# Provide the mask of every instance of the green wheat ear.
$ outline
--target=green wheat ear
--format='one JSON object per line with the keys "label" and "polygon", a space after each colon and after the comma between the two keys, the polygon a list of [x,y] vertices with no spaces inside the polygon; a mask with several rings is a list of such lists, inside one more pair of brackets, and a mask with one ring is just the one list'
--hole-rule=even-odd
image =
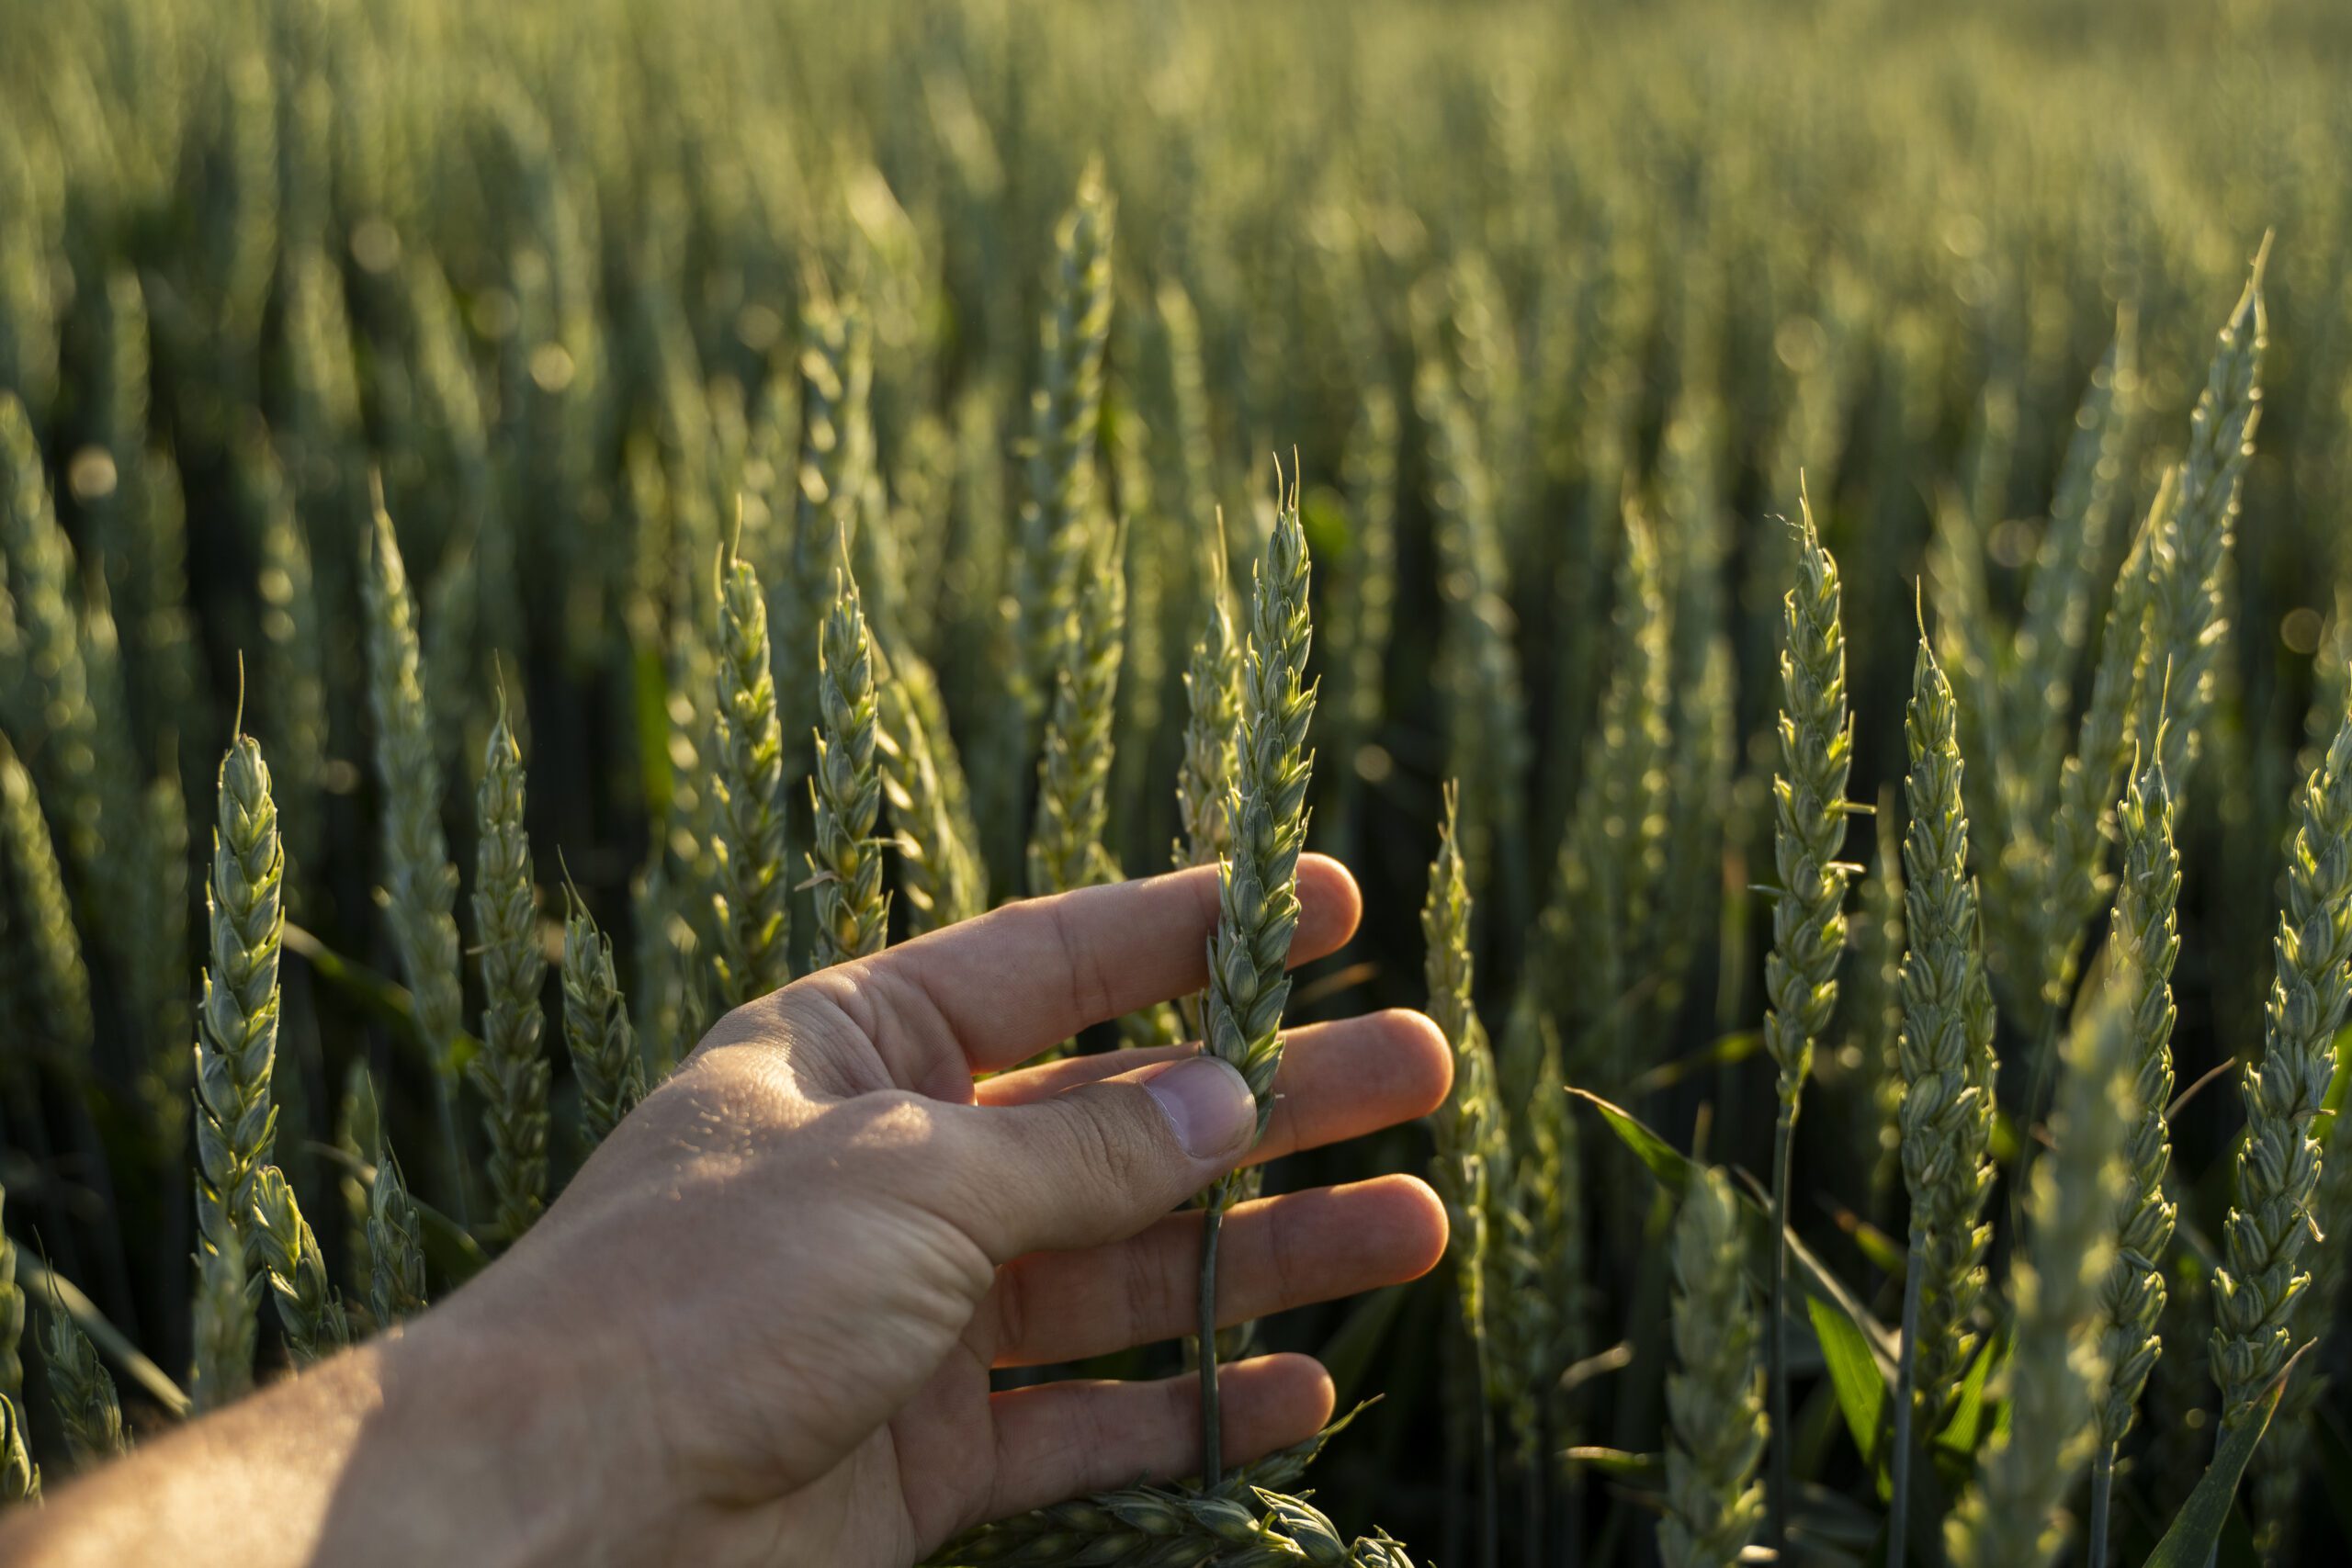
{"label": "green wheat ear", "polygon": [[284,919],[284,856],[268,770],[257,741],[239,733],[219,769],[217,821],[209,884],[210,952],[201,998],[202,1037],[195,1049],[199,1283],[196,1299],[198,1359],[192,1396],[202,1409],[217,1408],[250,1385],[256,1313],[245,1286],[255,1181],[273,1154],[277,1113],[270,1094],[279,1019],[278,969]]}
{"label": "green wheat ear", "polygon": [[2120,964],[2111,993],[2090,998],[2063,1048],[2064,1078],[2052,1123],[2053,1153],[2034,1164],[2025,1212],[2026,1235],[2010,1287],[2016,1324],[2013,1352],[1988,1397],[2007,1397],[2012,1418],[1985,1448],[1974,1483],[1946,1523],[1945,1535],[1954,1568],[2029,1568],[2055,1561],[2069,1535],[2064,1506],[2093,1448],[2096,1410],[2108,1387],[2109,1369],[2099,1351],[2100,1287],[2114,1260],[2118,1205],[2128,1189],[2123,1156],[2128,1123],[2136,1113],[2133,1093],[2137,1052],[2131,1023],[2130,995],[2139,983]]}
{"label": "green wheat ear", "polygon": [[582,897],[566,876],[567,910],[562,976],[566,1035],[575,1081],[579,1087],[583,1134],[590,1148],[602,1142],[646,1093],[644,1065],[615,971],[612,944],[596,925]]}
{"label": "green wheat ear", "polygon": [[455,1074],[463,1018],[458,936],[453,910],[458,882],[441,822],[442,778],[429,713],[415,601],[391,520],[378,490],[364,585],[367,603],[369,702],[376,727],[375,760],[385,794],[384,901],[389,923],[415,1005],[417,1022],[434,1050],[444,1078]]}
{"label": "green wheat ear", "polygon": [[890,899],[882,886],[883,863],[876,833],[881,804],[882,776],[876,759],[879,709],[871,646],[857,582],[845,562],[835,570],[832,604],[824,622],[819,647],[820,727],[811,791],[816,821],[815,846],[809,855],[816,915],[814,965],[820,968],[881,952],[887,942]]}
{"label": "green wheat ear", "polygon": [[1759,1317],[1747,1283],[1738,1203],[1723,1171],[1710,1168],[1690,1183],[1671,1242],[1676,1291],[1670,1326],[1678,1367],[1668,1378],[1667,1514],[1657,1529],[1659,1555],[1668,1568],[1706,1568],[1737,1562],[1763,1518],[1763,1490],[1754,1478],[1765,1444]]}
{"label": "green wheat ear", "polygon": [[93,1346],[66,1312],[62,1300],[53,1294],[47,1307],[41,1342],[43,1359],[49,1375],[52,1404],[77,1465],[86,1467],[127,1452],[130,1445],[125,1429],[116,1385]]}
{"label": "green wheat ear", "polygon": [[32,1462],[25,1438],[21,1410],[14,1396],[0,1392],[0,1505],[41,1501],[41,1480],[39,1467]]}
{"label": "green wheat ear", "polygon": [[717,807],[713,848],[718,863],[718,891],[713,901],[720,936],[716,967],[722,993],[730,1007],[770,993],[789,981],[788,886],[784,869],[783,750],[764,598],[752,564],[740,557],[722,562],[718,593],[719,638],[716,763],[711,782]]}
{"label": "green wheat ear", "polygon": [[478,842],[473,902],[484,1006],[481,1054],[469,1065],[470,1077],[486,1101],[483,1122],[491,1147],[489,1168],[500,1233],[510,1241],[526,1230],[546,1202],[549,1065],[539,1041],[545,1022],[540,998],[545,976],[528,836],[525,829],[526,773],[522,750],[513,732],[502,685],[477,798]]}
{"label": "green wheat ear", "polygon": [[2310,1280],[2298,1267],[2312,1229],[2312,1206],[2323,1162],[2312,1130],[2335,1067],[2335,1038],[2352,998],[2352,716],[2347,712],[2323,761],[2303,785],[2299,825],[2288,854],[2286,902],[2274,937],[2275,974],[2267,1003],[2264,1055],[2241,1072],[2248,1134],[2236,1157],[2236,1201],[2226,1223],[2224,1256],[2213,1274],[2217,1323],[2210,1343],[2214,1377],[2222,1391],[2224,1422],[2233,1427],[2244,1420],[2294,1352],[2291,1309]]}
{"label": "green wheat ear", "polygon": [[1282,1055],[1281,1017],[1291,988],[1285,963],[1299,917],[1295,867],[1306,839],[1305,799],[1313,763],[1306,741],[1316,697],[1304,674],[1312,634],[1308,605],[1309,558],[1295,497],[1282,510],[1256,573],[1250,624],[1235,782],[1227,808],[1232,825],[1231,851],[1221,871],[1219,919],[1209,943],[1209,982],[1204,1009],[1204,1048],[1238,1068],[1257,1100],[1261,1134],[1273,1109],[1272,1085]]}

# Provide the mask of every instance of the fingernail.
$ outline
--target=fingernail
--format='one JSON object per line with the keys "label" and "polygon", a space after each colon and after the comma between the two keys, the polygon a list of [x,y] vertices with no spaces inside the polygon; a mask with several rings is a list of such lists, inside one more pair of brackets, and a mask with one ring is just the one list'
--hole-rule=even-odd
{"label": "fingernail", "polygon": [[1186,1153],[1195,1159],[1208,1159],[1237,1152],[1255,1128],[1255,1101],[1239,1072],[1219,1057],[1201,1055],[1173,1063],[1145,1081],[1144,1088],[1170,1122]]}

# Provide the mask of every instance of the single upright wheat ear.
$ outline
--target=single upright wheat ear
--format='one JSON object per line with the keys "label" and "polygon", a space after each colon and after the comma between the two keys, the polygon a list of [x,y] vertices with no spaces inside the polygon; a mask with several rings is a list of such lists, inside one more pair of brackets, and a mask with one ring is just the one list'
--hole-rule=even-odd
{"label": "single upright wheat ear", "polygon": [[1113,307],[1112,246],[1116,206],[1104,186],[1100,164],[1090,164],[1080,179],[1074,205],[1057,229],[1055,265],[1042,331],[1039,385],[1032,394],[1026,497],[1021,511],[1014,600],[1018,639],[1015,693],[1035,740],[1035,725],[1045,716],[1076,607],[1080,570],[1096,518],[1095,450],[1102,392],[1102,367]]}
{"label": "single upright wheat ear", "polygon": [[547,1184],[548,1100],[551,1068],[540,1043],[545,1020],[540,999],[546,967],[539,942],[529,841],[525,827],[526,775],[522,751],[512,729],[502,688],[477,797],[479,830],[474,911],[485,1005],[481,1050],[470,1073],[486,1103],[482,1122],[491,1146],[489,1168],[500,1234],[511,1241],[527,1228],[544,1206]]}
{"label": "single upright wheat ear", "polygon": [[2013,1353],[1988,1395],[2010,1400],[2011,1422],[1987,1443],[1974,1483],[1945,1524],[1948,1551],[1954,1568],[2037,1568],[2056,1559],[2070,1532],[2064,1507],[2091,1450],[2109,1371],[2099,1351],[2099,1285],[2114,1262],[2117,1209],[2128,1185],[2122,1156],[2128,1127],[2137,1112],[2132,1098],[2138,1052],[2132,1032],[2130,998],[2140,983],[2124,963],[2109,994],[2091,998],[2064,1044],[2064,1077],[2052,1125],[2053,1153],[2035,1164],[2025,1213],[2027,1230],[2010,1282],[2016,1325]]}
{"label": "single upright wheat ear", "polygon": [[[1202,1048],[1234,1065],[1257,1101],[1259,1135],[1274,1111],[1274,1076],[1283,1062],[1283,1007],[1290,998],[1290,942],[1298,929],[1298,855],[1306,843],[1306,788],[1315,760],[1306,748],[1306,727],[1315,716],[1315,690],[1306,683],[1306,651],[1315,631],[1308,618],[1306,537],[1295,485],[1284,499],[1256,574],[1250,607],[1250,642],[1241,691],[1241,725],[1227,812],[1232,820],[1233,848],[1217,875],[1217,923],[1209,937],[1208,995],[1202,1010]],[[1214,1345],[1216,1329],[1216,1236],[1225,1208],[1255,1177],[1236,1173],[1216,1183],[1201,1242],[1201,1342]],[[1217,1476],[1216,1356],[1201,1357],[1203,1475]]]}
{"label": "single upright wheat ear", "polygon": [[[1796,585],[1784,595],[1784,643],[1781,664],[1783,702],[1778,726],[1781,769],[1772,784],[1777,811],[1773,846],[1781,886],[1773,904],[1773,942],[1766,964],[1765,1045],[1778,1070],[1771,1235],[1779,1238],[1785,1224],[1789,1167],[1802,1089],[1810,1073],[1814,1044],[1836,1011],[1838,966],[1845,941],[1844,898],[1849,868],[1838,859],[1846,836],[1846,788],[1852,753],[1851,722],[1847,706],[1840,581],[1836,563],[1820,541],[1807,502],[1801,498]],[[1773,1245],[1768,1337],[1772,1431],[1769,1540],[1777,1548],[1785,1542],[1788,1494],[1787,1454],[1790,1438],[1784,1336],[1787,1247]]]}
{"label": "single upright wheat ear", "polygon": [[201,998],[202,1037],[195,1048],[197,1190],[200,1280],[196,1299],[198,1359],[192,1397],[207,1410],[229,1402],[250,1385],[255,1305],[244,1290],[254,1182],[271,1157],[277,1118],[270,1092],[279,1017],[278,969],[283,925],[284,856],[267,768],[256,741],[240,733],[219,769],[217,821],[209,884],[210,953]]}
{"label": "single upright wheat ear", "polygon": [[1127,628],[1124,528],[1107,533],[1100,547],[1088,552],[1089,574],[1081,590],[1059,670],[1038,769],[1037,809],[1026,856],[1032,894],[1062,892],[1114,879],[1119,874],[1102,840],[1108,816],[1117,696]]}
{"label": "single upright wheat ear", "polygon": [[2098,1409],[2090,1522],[2090,1563],[2105,1568],[2109,1500],[2118,1447],[2133,1424],[2137,1404],[2162,1350],[2158,1325],[2169,1298],[2165,1275],[2177,1213],[2165,1188],[2171,1155],[2166,1111],[2175,1083],[2170,1045],[2176,1014],[2169,983],[2179,948],[2175,914],[2180,886],[2179,859],[2173,841],[2170,801],[2160,762],[2152,761],[2132,782],[2117,812],[2123,860],[2109,925],[2109,946],[2133,983],[2123,999],[2134,1055],[2133,1089],[2138,1115],[2125,1145],[2126,1186],[2116,1213],[2117,1255],[2101,1289],[2100,1355],[2109,1369],[2109,1385]]}
{"label": "single upright wheat ear", "polygon": [[124,1428],[117,1387],[91,1343],[68,1314],[61,1299],[53,1295],[47,1307],[41,1340],[43,1359],[50,1379],[51,1401],[76,1463],[84,1468],[127,1452],[130,1445]]}
{"label": "single upright wheat ear", "polygon": [[369,1305],[378,1327],[387,1327],[422,1311],[426,1304],[425,1262],[422,1248],[422,1223],[396,1159],[386,1145],[378,1156],[366,1228],[370,1266]]}
{"label": "single upright wheat ear", "polygon": [[583,1134],[591,1148],[603,1140],[646,1094],[644,1068],[628,1012],[616,976],[611,942],[597,927],[578,890],[566,880],[567,912],[562,975],[566,1034],[575,1081],[579,1086]]}
{"label": "single upright wheat ear", "polygon": [[306,1365],[352,1341],[354,1335],[344,1303],[330,1281],[315,1236],[302,1215],[282,1171],[271,1165],[257,1172],[252,1215],[251,1258],[266,1274],[288,1349],[298,1366]]}
{"label": "single upright wheat ear", "polygon": [[1707,1568],[1736,1562],[1757,1530],[1763,1512],[1763,1489],[1753,1479],[1765,1445],[1758,1322],[1745,1275],[1738,1206],[1727,1177],[1711,1168],[1689,1183],[1672,1241],[1676,1291],[1671,1324],[1677,1368],[1668,1378],[1667,1515],[1657,1528],[1659,1555],[1668,1568]]}
{"label": "single upright wheat ear", "polygon": [[820,726],[811,788],[816,827],[815,846],[809,855],[816,916],[814,964],[820,968],[880,952],[887,942],[890,897],[883,890],[880,843],[876,837],[883,784],[876,759],[878,707],[872,651],[857,582],[845,561],[835,571],[833,596],[819,644]]}
{"label": "single upright wheat ear", "polygon": [[879,755],[886,797],[896,833],[899,889],[909,908],[909,934],[918,935],[981,913],[986,908],[985,868],[951,739],[937,719],[944,718],[932,671],[903,649],[877,664],[880,702]]}
{"label": "single upright wheat ear", "polygon": [[2236,1201],[2224,1229],[2224,1255],[2213,1276],[2217,1324],[2210,1341],[2213,1372],[2222,1392],[2225,1425],[2236,1427],[2285,1367],[2295,1348],[2290,1321],[2294,1300],[2309,1284],[2298,1263],[2312,1232],[2312,1203],[2319,1180],[2323,1156],[2312,1132],[2335,1067],[2335,1039],[2352,997],[2352,722],[2348,712],[2321,763],[2303,786],[2300,822],[2288,856],[2286,901],[2274,939],[2276,971],[2267,1005],[2264,1053],[2241,1074],[2248,1134],[2238,1154]]}
{"label": "single upright wheat ear", "polygon": [[718,592],[719,648],[716,746],[718,754],[711,783],[717,807],[713,848],[718,862],[718,891],[714,897],[720,948],[715,965],[727,1004],[736,1006],[777,989],[789,979],[788,884],[785,875],[782,739],[767,625],[767,609],[758,575],[749,561],[739,557],[722,563]]}

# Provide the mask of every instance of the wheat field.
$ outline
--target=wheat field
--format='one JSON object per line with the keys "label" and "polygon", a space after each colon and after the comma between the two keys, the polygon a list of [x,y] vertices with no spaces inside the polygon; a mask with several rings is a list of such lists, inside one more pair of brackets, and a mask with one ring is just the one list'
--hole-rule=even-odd
{"label": "wheat field", "polygon": [[[1430,1123],[1279,1165],[1275,1187],[1396,1169],[1428,1174],[1453,1224],[1436,1277],[1218,1336],[1319,1353],[1356,1415],[1305,1451],[1067,1505],[951,1543],[941,1568],[1063,1563],[2325,1563],[2352,1543],[2352,1405],[2343,1397],[2352,1152],[2334,1149],[2352,959],[2352,23],[2331,0],[2001,0],[1944,15],[1888,0],[1201,5],[795,0],[93,0],[0,9],[0,1490],[15,1500],[424,1309],[505,1248],[726,1008],[1009,900],[1190,865],[1227,867],[1209,988],[1067,1043],[1080,1052],[1196,1039],[1242,1070],[1267,1117],[1283,1025],[1396,1004],[1429,1010],[1454,1053],[1454,1091]],[[1283,978],[1302,850],[1353,866],[1367,919],[1346,952]],[[1105,1357],[1090,1374],[1156,1376],[1198,1344]],[[1208,1223],[1260,1187],[1255,1169],[1212,1190]]]}

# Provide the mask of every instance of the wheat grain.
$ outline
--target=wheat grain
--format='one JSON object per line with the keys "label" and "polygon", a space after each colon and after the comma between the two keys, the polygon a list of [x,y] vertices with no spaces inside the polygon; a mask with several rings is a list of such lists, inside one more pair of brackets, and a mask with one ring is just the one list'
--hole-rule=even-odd
{"label": "wheat grain", "polygon": [[489,1168],[500,1233],[510,1242],[529,1226],[544,1205],[547,1182],[548,1100],[550,1067],[540,1043],[544,1020],[540,998],[545,973],[525,814],[526,782],[522,750],[514,735],[502,686],[477,797],[478,840],[473,903],[484,1005],[481,1054],[469,1066],[471,1078],[487,1101],[482,1122],[490,1143]]}

